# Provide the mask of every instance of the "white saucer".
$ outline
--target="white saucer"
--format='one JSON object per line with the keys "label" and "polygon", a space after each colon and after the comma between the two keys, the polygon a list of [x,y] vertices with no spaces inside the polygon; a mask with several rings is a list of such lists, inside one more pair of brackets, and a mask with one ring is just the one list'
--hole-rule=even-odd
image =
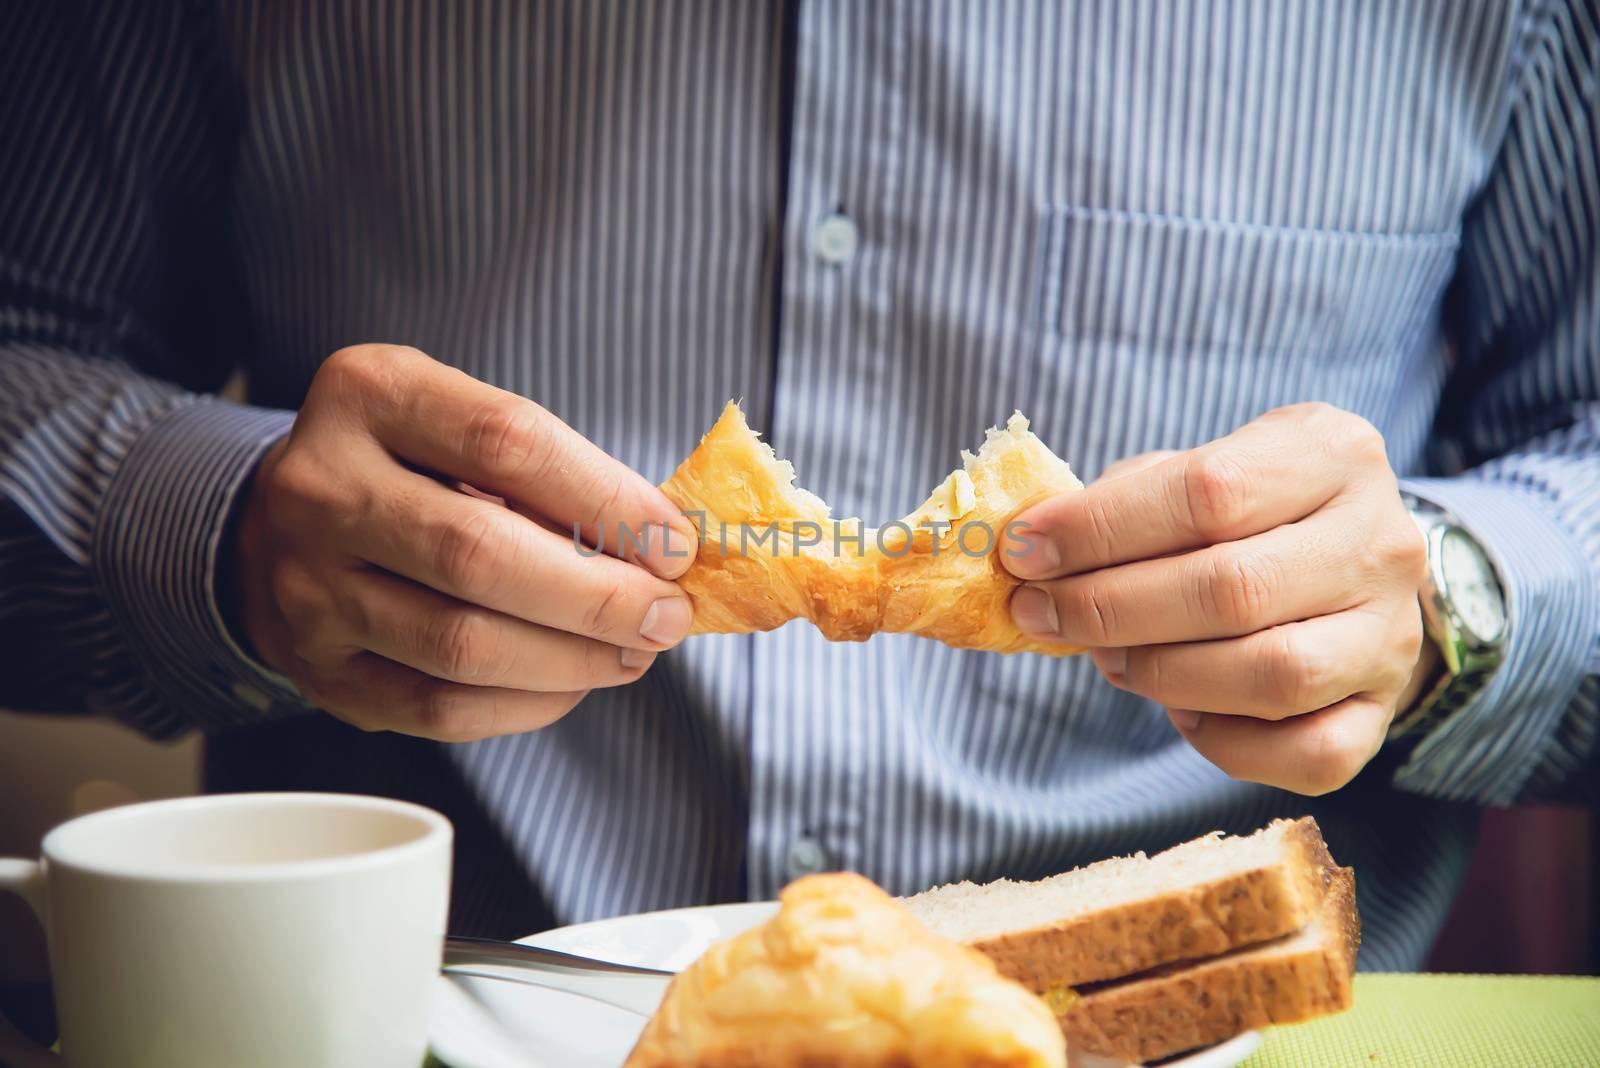
{"label": "white saucer", "polygon": [[[645,1022],[642,1017],[585,998],[516,983],[485,979],[440,977],[428,1033],[434,1055],[449,1068],[620,1068]],[[525,943],[597,958],[676,971],[690,965],[711,944],[760,924],[776,911],[772,902],[690,908],[627,916],[556,929],[519,940]],[[1260,1034],[1252,1032],[1167,1064],[1162,1068],[1235,1068],[1259,1046]]]}

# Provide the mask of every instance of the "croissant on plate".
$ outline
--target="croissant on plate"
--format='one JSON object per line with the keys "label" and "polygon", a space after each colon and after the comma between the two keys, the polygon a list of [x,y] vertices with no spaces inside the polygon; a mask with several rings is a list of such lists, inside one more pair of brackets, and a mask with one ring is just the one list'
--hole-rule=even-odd
{"label": "croissant on plate", "polygon": [[766,923],[713,946],[673,980],[656,1015],[649,1021],[624,1068],[906,1068],[1066,1068],[1064,1038],[1053,1012],[1023,986],[998,974],[995,964],[978,952],[932,934],[896,900],[858,874],[830,873],[805,877],[782,890],[779,912]]}
{"label": "croissant on plate", "polygon": [[737,402],[729,402],[714,425],[661,489],[696,524],[701,538],[696,560],[679,582],[695,604],[692,633],[744,633],[774,629],[793,619],[808,619],[831,641],[861,641],[880,631],[918,634],[958,647],[1009,653],[1028,651],[1058,656],[1081,652],[1080,648],[1035,640],[1014,626],[1007,601],[1019,582],[1003,567],[1001,553],[1026,550],[1009,525],[1018,512],[1046,497],[1083,488],[1068,466],[1028,429],[1028,419],[1015,412],[1003,428],[992,428],[977,455],[963,451],[963,463],[912,513],[881,528],[868,528],[857,518],[835,519],[822,499],[794,485],[795,471],[750,429]]}

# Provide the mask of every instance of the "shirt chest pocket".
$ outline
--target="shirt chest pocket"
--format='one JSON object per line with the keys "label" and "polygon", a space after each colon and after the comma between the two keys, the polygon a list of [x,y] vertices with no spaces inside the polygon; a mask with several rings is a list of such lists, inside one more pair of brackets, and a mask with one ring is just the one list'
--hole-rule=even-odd
{"label": "shirt chest pocket", "polygon": [[1063,341],[1109,343],[1147,350],[1196,350],[1346,360],[1385,356],[1418,344],[1435,322],[1438,301],[1452,269],[1458,242],[1457,232],[1382,234],[1271,226],[1058,205],[1044,213],[1042,241],[1042,281],[1035,305],[1036,325],[1047,336]]}

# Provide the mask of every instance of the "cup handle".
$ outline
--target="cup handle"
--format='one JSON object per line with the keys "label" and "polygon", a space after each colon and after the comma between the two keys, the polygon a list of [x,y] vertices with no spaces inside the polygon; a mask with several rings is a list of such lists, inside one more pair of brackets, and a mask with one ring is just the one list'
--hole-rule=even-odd
{"label": "cup handle", "polygon": [[[43,865],[36,861],[0,857],[0,891],[10,891],[22,898],[33,910],[42,926],[45,922],[45,875]],[[6,1019],[0,1015],[0,1064],[11,1065],[17,1068],[59,1068],[63,1063],[59,1057],[29,1040]]]}
{"label": "cup handle", "polygon": [[41,925],[45,925],[45,877],[43,865],[37,861],[11,858],[0,858],[0,890],[8,890],[22,898],[33,910]]}

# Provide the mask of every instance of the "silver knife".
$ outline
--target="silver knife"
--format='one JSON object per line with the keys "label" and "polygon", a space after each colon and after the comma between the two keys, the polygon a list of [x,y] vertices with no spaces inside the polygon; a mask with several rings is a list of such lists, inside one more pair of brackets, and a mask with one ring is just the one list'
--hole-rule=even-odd
{"label": "silver knife", "polygon": [[675,972],[607,961],[517,943],[475,938],[452,936],[444,940],[442,970],[448,974],[518,982],[569,993],[597,1001],[646,1017],[653,1015]]}

